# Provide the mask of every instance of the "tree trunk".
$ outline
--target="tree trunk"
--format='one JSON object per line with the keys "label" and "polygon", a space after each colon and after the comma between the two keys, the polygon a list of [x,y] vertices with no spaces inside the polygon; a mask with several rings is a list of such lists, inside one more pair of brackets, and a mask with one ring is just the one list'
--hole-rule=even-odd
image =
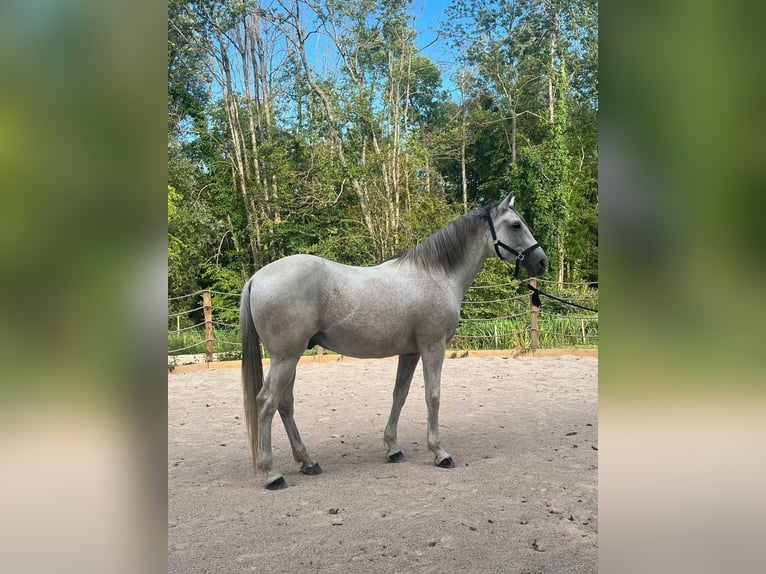
{"label": "tree trunk", "polygon": [[512,167],[515,164],[517,155],[517,114],[513,108],[511,111],[511,163]]}
{"label": "tree trunk", "polygon": [[[247,14],[243,19],[243,23],[245,34],[242,40],[237,30],[237,40],[242,43],[238,47],[242,61],[243,78],[245,101],[245,106],[248,123],[248,130],[250,143],[252,152],[253,176],[251,181],[261,188],[264,195],[264,205],[267,215],[270,215],[270,201],[268,189],[264,184],[265,176],[262,172],[259,158],[256,125],[256,121],[253,112],[253,101],[257,99],[257,92],[254,99],[250,87],[250,77],[248,61],[248,44],[252,44],[247,23]],[[256,63],[251,61],[255,79],[256,77]],[[257,78],[255,81],[257,87]]]}
{"label": "tree trunk", "polygon": [[257,227],[254,205],[248,192],[247,183],[249,179],[249,169],[246,160],[238,117],[238,109],[233,88],[230,63],[226,49],[228,44],[223,42],[223,35],[217,27],[217,37],[219,44],[219,61],[223,71],[225,108],[227,112],[227,122],[232,139],[234,170],[235,177],[243,202],[250,235],[250,244],[254,266],[258,267],[258,244],[255,240],[256,225]]}
{"label": "tree trunk", "polygon": [[[329,98],[322,88],[314,81],[313,72],[306,55],[305,46],[306,36],[303,31],[300,19],[300,2],[296,2],[293,10],[289,15],[291,19],[290,24],[296,33],[294,37],[290,34],[285,34],[289,41],[296,47],[307,82],[311,90],[321,101],[329,126],[331,139],[335,145],[339,160],[344,170],[348,172],[349,166],[344,149],[344,145]],[[362,184],[357,177],[351,177],[352,186],[359,201],[363,221],[371,238],[375,239],[375,229],[368,200]]]}
{"label": "tree trunk", "polygon": [[564,276],[565,264],[565,251],[563,243],[564,242],[558,241],[557,244],[558,270],[557,268],[557,286],[559,290],[563,289]]}
{"label": "tree trunk", "polygon": [[[271,97],[270,89],[268,84],[267,67],[267,63],[260,28],[260,19],[257,9],[250,8],[249,12],[253,21],[252,25],[248,28],[251,36],[250,47],[251,53],[251,57],[256,85],[255,96],[260,99],[258,122],[261,137],[267,141],[271,141],[272,136],[271,119],[272,114]],[[260,86],[260,94],[258,89]]]}
{"label": "tree trunk", "polygon": [[463,209],[464,213],[468,213],[466,166],[466,121],[465,98],[465,77],[464,73],[461,73],[460,87],[461,107],[461,157],[460,161],[461,167],[461,180]]}
{"label": "tree trunk", "polygon": [[549,49],[549,55],[550,59],[549,63],[548,86],[548,103],[549,121],[552,125],[554,121],[555,107],[554,90],[553,86],[554,82],[555,66],[555,59],[556,37],[554,32],[552,30],[551,35]]}

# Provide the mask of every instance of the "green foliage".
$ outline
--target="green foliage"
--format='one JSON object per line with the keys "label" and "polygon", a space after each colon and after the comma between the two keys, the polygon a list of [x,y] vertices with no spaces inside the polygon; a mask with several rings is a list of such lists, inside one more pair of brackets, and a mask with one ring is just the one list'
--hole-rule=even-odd
{"label": "green foliage", "polygon": [[[463,166],[469,207],[498,200],[514,189],[518,205],[548,254],[555,273],[570,281],[598,280],[597,4],[592,0],[549,2],[541,0],[452,1],[440,37],[456,49],[440,59],[423,50],[416,26],[417,6],[406,0],[332,0],[300,3],[303,38],[298,38],[290,3],[225,3],[218,0],[174,0],[168,7],[168,293],[173,298],[206,289],[235,294],[256,268],[292,253],[310,253],[349,264],[368,266],[407,249],[463,212]],[[508,287],[469,292],[464,317],[474,319],[514,315],[527,299],[484,305],[476,298],[509,299]],[[507,283],[507,271],[499,261],[490,260],[477,278],[479,287]],[[237,296],[213,295],[217,320],[234,325]],[[171,301],[169,313],[187,311],[200,305],[193,297]],[[305,66],[299,56],[300,40],[315,42]],[[181,316],[182,328],[200,322],[200,311]],[[444,91],[441,79],[457,72],[451,82],[464,92]],[[265,54],[262,62],[257,55],[256,30]],[[249,100],[242,70],[248,71]],[[456,69],[444,65],[457,56]],[[336,67],[321,64],[327,60],[341,63]],[[222,65],[228,57],[230,79]]]}
{"label": "green foliage", "polygon": [[172,186],[168,186],[168,259],[169,265],[178,265],[181,255],[183,244],[180,239],[170,232],[171,225],[174,225],[178,217],[178,211],[177,202],[183,198]]}
{"label": "green foliage", "polygon": [[215,321],[229,325],[237,325],[239,318],[239,295],[242,291],[245,282],[237,271],[212,263],[204,265],[202,275],[212,292],[211,302],[215,317]]}
{"label": "green foliage", "polygon": [[198,125],[204,122],[204,107],[208,97],[206,87],[205,56],[189,39],[201,33],[201,23],[193,18],[184,6],[189,3],[181,0],[171,0],[168,4],[168,127],[171,132],[180,132],[183,121],[189,120]]}
{"label": "green foliage", "polygon": [[[185,354],[200,354],[205,353],[205,334],[204,329],[191,329],[178,333],[170,329],[168,335],[168,355],[173,356]],[[241,342],[240,333],[237,327],[230,328],[215,328],[213,336],[213,352],[217,354],[226,354],[226,357],[218,357],[222,360],[235,360],[241,358]]]}
{"label": "green foliage", "polygon": [[[597,278],[597,94],[597,5],[590,0],[551,2],[540,0],[510,1],[459,0],[451,4],[443,31],[461,50],[461,77],[469,76],[463,119],[467,123],[466,174],[469,200],[484,202],[500,198],[511,189],[516,191],[520,207],[549,256],[553,272],[562,279],[573,280]],[[443,173],[454,182],[452,188],[459,189],[461,176],[457,157],[453,154],[443,165]]]}
{"label": "green foliage", "polygon": [[[486,265],[474,286],[468,293],[462,309],[462,319],[451,344],[452,349],[531,349],[530,296],[526,286],[499,286],[484,288],[481,284],[486,281],[489,286],[502,279],[493,265]],[[580,310],[548,298],[544,298],[542,307],[538,308],[538,348],[596,347],[598,343],[598,316],[588,311]],[[598,308],[598,292],[583,285],[558,289],[553,285],[546,284],[543,290],[564,299],[592,308]]]}
{"label": "green foliage", "polygon": [[[496,282],[508,279],[505,267],[488,264],[477,279],[475,286],[469,291],[462,312],[462,318],[449,348],[457,350],[512,349],[527,350],[531,348],[530,316],[530,301],[528,289],[517,286],[497,286]],[[598,343],[598,316],[546,298],[538,312],[538,348],[596,347]],[[237,315],[222,308],[233,304],[234,297],[213,293],[213,351],[223,360],[240,358],[241,348]],[[202,327],[177,332],[171,327],[168,334],[169,355],[204,353],[205,336]],[[545,290],[565,299],[594,308],[598,307],[598,293],[583,286],[559,290],[546,286]],[[306,354],[314,354],[317,350],[309,349]],[[485,285],[494,285],[489,290]]]}

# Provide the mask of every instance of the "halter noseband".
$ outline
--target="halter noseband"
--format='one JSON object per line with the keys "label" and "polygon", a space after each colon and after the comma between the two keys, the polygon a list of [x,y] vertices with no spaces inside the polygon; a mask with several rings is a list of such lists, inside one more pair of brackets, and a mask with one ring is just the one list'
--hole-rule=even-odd
{"label": "halter noseband", "polygon": [[[525,259],[527,254],[539,247],[539,243],[535,243],[520,252],[499,240],[498,240],[491,215],[491,208],[487,208],[486,213],[486,217],[493,242],[494,248],[498,257],[510,265],[515,265],[514,278],[518,280],[520,265]],[[500,248],[502,248],[516,256],[516,260],[512,263],[501,254]]]}

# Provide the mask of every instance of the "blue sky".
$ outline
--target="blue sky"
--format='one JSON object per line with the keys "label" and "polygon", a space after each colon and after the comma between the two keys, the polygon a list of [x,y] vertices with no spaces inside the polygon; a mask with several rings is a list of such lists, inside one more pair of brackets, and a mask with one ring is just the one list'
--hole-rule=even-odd
{"label": "blue sky", "polygon": [[[452,0],[414,0],[407,11],[413,16],[417,33],[416,44],[423,49],[421,53],[435,63],[442,73],[442,88],[450,92],[450,96],[454,99],[458,99],[457,90],[451,80],[451,76],[454,72],[455,58],[450,52],[445,37],[439,38],[437,32],[439,28],[446,19],[444,12]],[[338,57],[335,49],[330,47],[329,39],[321,35],[313,35],[306,45],[308,58],[317,69],[335,69],[339,66]],[[233,64],[235,68],[235,83],[239,84],[238,72],[236,68],[239,62],[238,57],[232,49],[231,55]],[[214,97],[221,97],[220,86],[214,83],[212,87]]]}
{"label": "blue sky", "polygon": [[423,54],[434,62],[442,71],[443,88],[450,90],[455,89],[450,79],[455,60],[454,56],[450,52],[444,38],[437,39],[436,31],[446,19],[444,12],[451,2],[447,0],[415,0],[412,5],[411,12],[415,17],[415,27],[418,32],[417,43],[419,47],[430,46],[424,49]]}
{"label": "blue sky", "polygon": [[432,60],[442,71],[445,90],[451,86],[450,75],[453,71],[455,56],[451,54],[444,37],[439,38],[437,32],[442,23],[446,21],[445,10],[451,4],[451,0],[414,0],[407,10],[414,19],[415,28],[418,34],[416,40],[418,47],[423,49],[422,54]]}

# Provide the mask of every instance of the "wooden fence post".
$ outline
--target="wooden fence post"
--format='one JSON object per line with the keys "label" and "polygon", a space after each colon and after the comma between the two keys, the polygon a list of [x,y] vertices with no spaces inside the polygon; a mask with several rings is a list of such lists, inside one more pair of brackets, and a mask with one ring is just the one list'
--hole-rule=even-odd
{"label": "wooden fence post", "polygon": [[[533,297],[534,292],[530,290],[530,324],[531,346],[533,353],[538,347],[538,307],[534,305],[532,295]],[[529,283],[532,287],[537,287],[536,278],[530,278]]]}
{"label": "wooden fence post", "polygon": [[212,307],[211,292],[208,290],[204,290],[202,294],[203,298],[203,308],[205,331],[205,348],[206,362],[213,362],[213,334],[212,311]]}

